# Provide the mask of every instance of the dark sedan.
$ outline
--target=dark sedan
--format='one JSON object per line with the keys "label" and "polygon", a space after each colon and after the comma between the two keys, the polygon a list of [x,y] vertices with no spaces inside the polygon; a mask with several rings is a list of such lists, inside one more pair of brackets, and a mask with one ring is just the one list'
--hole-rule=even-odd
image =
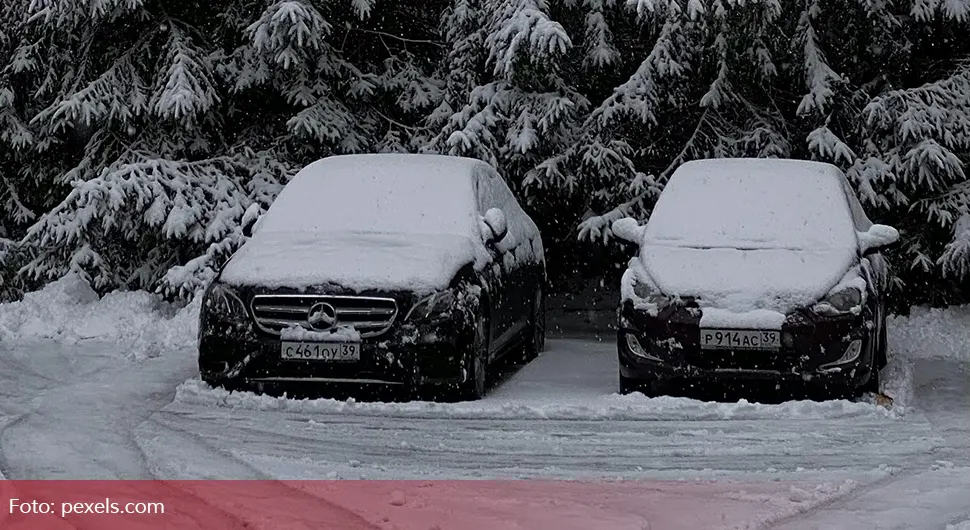
{"label": "dark sedan", "polygon": [[887,363],[886,316],[887,265],[881,251],[898,241],[896,229],[871,223],[841,170],[829,164],[790,160],[719,159],[688,162],[673,173],[645,226],[629,218],[614,222],[613,232],[639,248],[623,277],[618,336],[619,376],[621,392],[658,393],[658,382],[673,381],[695,385],[707,382],[765,381],[780,385],[796,382],[817,386],[833,396],[879,391],[879,370]]}
{"label": "dark sedan", "polygon": [[251,231],[253,235],[230,260],[207,289],[200,318],[199,365],[202,378],[213,385],[257,388],[261,385],[297,383],[376,385],[438,390],[438,395],[477,400],[485,393],[489,364],[511,353],[529,360],[542,350],[545,337],[544,302],[545,267],[542,241],[536,226],[520,207],[502,177],[489,164],[476,160],[448,156],[380,154],[330,157],[311,164],[294,177]]}

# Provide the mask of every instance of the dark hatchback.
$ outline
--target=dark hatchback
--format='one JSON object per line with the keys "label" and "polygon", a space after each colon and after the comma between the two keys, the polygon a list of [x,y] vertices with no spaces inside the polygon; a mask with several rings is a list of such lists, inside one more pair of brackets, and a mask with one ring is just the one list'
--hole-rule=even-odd
{"label": "dark hatchback", "polygon": [[662,382],[701,389],[709,383],[770,383],[777,387],[797,383],[833,397],[879,391],[879,370],[887,364],[886,311],[887,264],[881,251],[897,242],[898,232],[890,227],[871,223],[845,177],[837,167],[821,163],[790,160],[719,159],[684,163],[670,178],[645,227],[629,218],[614,222],[613,233],[639,247],[623,277],[618,330],[619,383],[621,392],[661,393]]}
{"label": "dark hatchback", "polygon": [[331,157],[318,161],[297,174],[253,228],[250,240],[234,255],[207,289],[200,318],[199,365],[202,378],[211,385],[250,389],[294,385],[370,384],[428,391],[444,398],[477,399],[484,394],[490,364],[510,354],[531,360],[543,349],[545,337],[544,302],[545,269],[541,237],[535,225],[519,206],[501,176],[485,162],[458,157],[384,154]]}

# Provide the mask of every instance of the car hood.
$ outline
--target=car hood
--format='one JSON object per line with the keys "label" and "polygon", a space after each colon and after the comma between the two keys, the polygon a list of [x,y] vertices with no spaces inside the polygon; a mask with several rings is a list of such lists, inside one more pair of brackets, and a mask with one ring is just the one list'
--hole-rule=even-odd
{"label": "car hood", "polygon": [[702,307],[716,307],[738,311],[766,309],[786,314],[798,308],[813,304],[828,293],[843,277],[851,267],[856,257],[852,249],[795,250],[791,249],[768,249],[742,250],[731,248],[690,248],[655,245],[644,245],[640,258],[646,271],[663,294],[696,297]]}
{"label": "car hood", "polygon": [[286,232],[259,232],[234,255],[221,272],[220,279],[227,284],[279,288],[302,288],[333,284],[354,291],[407,291],[420,294],[447,288],[459,269],[471,263],[480,268],[489,256],[483,245],[465,236],[441,234],[334,233]]}

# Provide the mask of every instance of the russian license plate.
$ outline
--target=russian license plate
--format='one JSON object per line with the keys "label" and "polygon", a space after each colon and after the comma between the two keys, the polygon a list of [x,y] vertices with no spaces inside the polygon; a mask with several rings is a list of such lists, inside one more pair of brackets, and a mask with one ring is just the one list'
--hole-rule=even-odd
{"label": "russian license plate", "polygon": [[778,350],[780,346],[780,331],[715,329],[702,329],[700,333],[700,344],[702,349],[762,350]]}
{"label": "russian license plate", "polygon": [[351,342],[292,342],[284,341],[281,345],[281,357],[285,360],[304,360],[334,362],[351,362],[360,360],[360,344]]}

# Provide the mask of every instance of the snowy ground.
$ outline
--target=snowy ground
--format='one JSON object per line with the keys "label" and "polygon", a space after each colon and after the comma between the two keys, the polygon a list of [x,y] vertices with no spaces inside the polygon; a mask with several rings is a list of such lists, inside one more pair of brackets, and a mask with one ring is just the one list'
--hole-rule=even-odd
{"label": "snowy ground", "polygon": [[[357,483],[335,490],[329,482],[306,487],[300,494],[357,513],[367,528],[427,529],[432,528],[603,528],[641,530],[645,528],[970,528],[970,309],[921,310],[891,323],[893,362],[885,374],[887,391],[897,400],[891,410],[870,403],[834,402],[790,402],[777,405],[702,402],[686,399],[615,395],[615,352],[609,340],[574,338],[550,340],[545,354],[504,381],[482,402],[457,404],[404,403],[388,404],[329,400],[299,401],[213,391],[195,379],[194,306],[181,311],[158,306],[144,293],[112,295],[99,301],[71,281],[62,281],[19,304],[0,305],[0,473],[8,479],[51,478],[421,479],[411,482]],[[424,482],[428,480],[531,478],[530,482]],[[587,479],[580,482],[547,482],[543,479]]]}

